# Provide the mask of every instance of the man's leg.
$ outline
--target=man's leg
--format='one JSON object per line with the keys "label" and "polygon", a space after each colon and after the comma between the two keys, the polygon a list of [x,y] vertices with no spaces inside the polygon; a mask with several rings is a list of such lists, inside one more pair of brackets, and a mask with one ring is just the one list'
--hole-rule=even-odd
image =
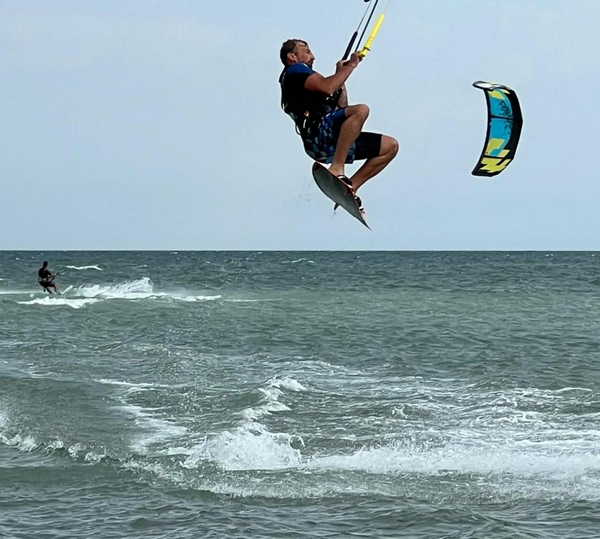
{"label": "man's leg", "polygon": [[381,140],[380,151],[378,155],[367,160],[356,172],[351,178],[352,184],[352,188],[355,192],[368,180],[382,171],[397,154],[399,150],[399,144],[397,140],[391,137],[383,135]]}
{"label": "man's leg", "polygon": [[329,171],[336,176],[344,174],[345,168],[345,162],[350,148],[356,139],[360,134],[369,114],[369,109],[367,105],[361,104],[346,107],[345,112],[346,118],[341,125],[334,156]]}

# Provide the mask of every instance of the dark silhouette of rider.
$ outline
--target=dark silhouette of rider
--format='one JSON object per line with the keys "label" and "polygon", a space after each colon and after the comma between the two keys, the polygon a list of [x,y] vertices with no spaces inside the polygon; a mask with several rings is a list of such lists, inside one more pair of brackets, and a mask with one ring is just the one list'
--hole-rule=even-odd
{"label": "dark silhouette of rider", "polygon": [[42,288],[50,294],[52,294],[52,288],[56,294],[58,291],[56,285],[54,284],[54,280],[57,274],[52,273],[48,268],[48,262],[44,260],[42,267],[38,271],[39,283]]}

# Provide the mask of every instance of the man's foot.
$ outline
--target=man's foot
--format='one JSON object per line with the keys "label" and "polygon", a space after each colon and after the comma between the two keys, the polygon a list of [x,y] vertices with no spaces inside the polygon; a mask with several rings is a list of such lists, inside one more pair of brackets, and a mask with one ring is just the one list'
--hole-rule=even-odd
{"label": "man's foot", "polygon": [[344,166],[338,166],[330,165],[328,171],[332,174],[337,177],[343,176],[345,175],[345,171]]}
{"label": "man's foot", "polygon": [[355,199],[359,208],[358,208],[361,213],[364,213],[364,208],[363,208],[361,199],[357,196],[355,194]]}
{"label": "man's foot", "polygon": [[[352,188],[352,183],[350,179],[346,176],[343,174],[339,174],[341,175],[337,175],[337,178],[341,180],[343,182],[349,187],[353,194],[354,194],[354,192]],[[335,203],[334,206],[334,211],[336,210],[339,205],[340,204]]]}
{"label": "man's foot", "polygon": [[[361,213],[364,213],[365,211],[362,205],[362,203],[361,199],[357,196],[355,194],[355,199],[359,207],[360,208],[358,208]],[[339,206],[339,204],[335,202],[333,210],[335,212]]]}
{"label": "man's foot", "polygon": [[344,182],[347,185],[351,188],[352,188],[352,181],[348,177],[343,174],[339,175],[337,175],[337,178]]}
{"label": "man's foot", "polygon": [[[355,194],[353,189],[352,186],[352,182],[347,176],[343,175],[339,175],[336,177],[342,181],[349,187],[357,202],[359,207],[360,212],[364,212],[362,205],[361,199]],[[339,204],[335,203],[334,206],[334,212],[339,206]]]}

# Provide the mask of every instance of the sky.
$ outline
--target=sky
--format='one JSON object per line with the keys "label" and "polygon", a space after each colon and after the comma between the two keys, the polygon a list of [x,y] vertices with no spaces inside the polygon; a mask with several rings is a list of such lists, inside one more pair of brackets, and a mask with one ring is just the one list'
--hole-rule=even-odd
{"label": "sky", "polygon": [[[347,81],[350,103],[368,103],[371,113],[365,128],[396,137],[401,151],[389,167],[360,190],[371,232],[340,209],[334,216],[331,202],[320,193],[311,176],[312,160],[304,153],[291,121],[279,108],[279,47],[287,37],[307,39],[316,56],[315,69],[330,76],[366,6],[361,0],[307,0],[291,3],[278,0],[211,2],[192,0],[0,0],[0,93],[2,97],[0,249],[62,250],[161,249],[219,250],[600,250],[599,174],[597,165],[600,79],[597,26],[600,4],[597,0],[389,0],[384,24],[371,52]],[[492,181],[470,175],[483,147],[486,127],[485,94],[471,86],[477,80],[500,82],[517,90],[525,123],[515,161]]]}

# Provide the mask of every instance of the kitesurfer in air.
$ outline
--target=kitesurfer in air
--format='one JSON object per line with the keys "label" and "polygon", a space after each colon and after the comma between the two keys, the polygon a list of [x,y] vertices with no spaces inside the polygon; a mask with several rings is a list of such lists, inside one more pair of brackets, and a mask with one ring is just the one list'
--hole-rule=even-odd
{"label": "kitesurfer in air", "polygon": [[50,294],[52,294],[52,288],[56,294],[58,291],[56,286],[54,280],[57,274],[52,273],[48,268],[48,262],[44,260],[42,267],[38,271],[39,285],[46,291]]}
{"label": "kitesurfer in air", "polygon": [[[362,131],[370,111],[366,104],[348,105],[348,101],[345,83],[361,60],[360,55],[354,52],[346,62],[337,62],[335,74],[326,77],[312,69],[315,57],[306,41],[299,39],[289,39],[282,44],[279,57],[285,66],[279,79],[282,95],[282,108],[292,118],[303,141],[306,153],[318,162],[330,164],[329,171],[346,182],[354,193],[368,180],[383,170],[396,155],[399,148],[397,140],[390,136]],[[349,179],[345,175],[345,165],[356,160],[367,160]]]}

